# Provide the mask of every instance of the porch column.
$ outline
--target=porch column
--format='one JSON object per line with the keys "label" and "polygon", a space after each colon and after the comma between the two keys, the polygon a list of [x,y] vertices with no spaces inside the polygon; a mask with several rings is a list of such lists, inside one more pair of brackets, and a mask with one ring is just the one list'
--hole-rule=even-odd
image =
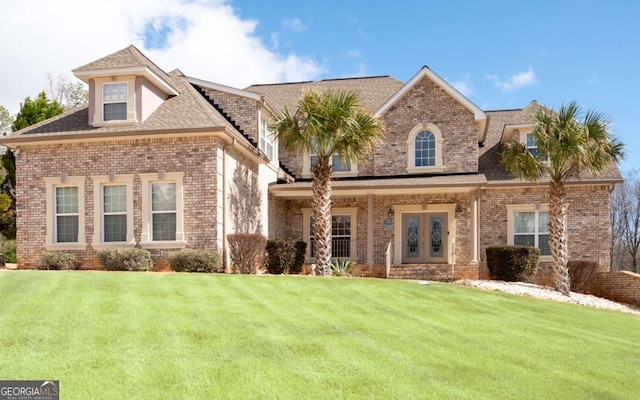
{"label": "porch column", "polygon": [[472,222],[472,229],[471,252],[472,250],[471,258],[471,262],[478,262],[478,241],[479,243],[478,234],[479,229],[478,224],[478,215],[479,211],[478,202],[478,197],[476,193],[472,194],[471,204],[472,208],[471,212]]}
{"label": "porch column", "polygon": [[367,251],[366,264],[372,265],[374,262],[374,238],[373,240],[374,232],[374,198],[371,193],[368,197],[368,202],[367,225]]}

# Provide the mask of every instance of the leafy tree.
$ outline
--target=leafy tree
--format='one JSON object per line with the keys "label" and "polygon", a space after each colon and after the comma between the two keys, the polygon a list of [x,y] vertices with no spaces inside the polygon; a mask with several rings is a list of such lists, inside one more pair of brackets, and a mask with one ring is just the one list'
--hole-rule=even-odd
{"label": "leafy tree", "polygon": [[[43,90],[35,99],[27,97],[21,105],[20,110],[16,116],[12,126],[13,131],[17,131],[62,113],[64,109],[58,102],[49,100]],[[0,192],[11,199],[11,207],[7,210],[0,208],[0,230],[7,238],[15,238],[15,159],[14,153],[8,148],[2,157],[2,164],[6,173],[4,178],[0,187]],[[0,200],[0,207],[2,203]]]}
{"label": "leafy tree", "polygon": [[627,174],[623,183],[615,188],[612,194],[610,213],[611,245],[611,270],[629,270],[635,272],[640,272],[638,253],[640,246],[640,179],[638,176],[638,172],[634,170]]}
{"label": "leafy tree", "polygon": [[343,162],[356,162],[364,158],[373,148],[376,142],[381,138],[383,131],[382,123],[379,118],[364,110],[356,93],[337,91],[307,91],[299,101],[294,115],[285,108],[283,115],[272,127],[286,150],[305,151],[315,156],[315,162],[312,166],[313,211],[314,251],[317,272],[324,275],[331,275],[331,190],[332,158],[337,155]]}
{"label": "leafy tree", "polygon": [[86,104],[88,103],[88,92],[85,84],[79,81],[73,82],[69,82],[66,75],[61,74],[54,78],[52,74],[48,74],[47,79],[49,83],[49,92],[51,99],[63,106],[65,110],[70,110]]}
{"label": "leafy tree", "polygon": [[13,119],[10,114],[8,110],[3,106],[0,105],[0,135],[5,135],[11,131],[11,128],[13,124]]}
{"label": "leafy tree", "polygon": [[530,152],[524,144],[513,141],[502,147],[501,162],[514,176],[535,182],[544,177],[549,178],[549,242],[552,254],[555,288],[567,296],[570,290],[570,283],[567,265],[567,236],[565,219],[567,214],[566,184],[569,179],[578,176],[582,171],[595,175],[600,174],[613,163],[618,163],[624,156],[623,144],[609,133],[609,119],[601,113],[590,110],[585,111],[573,101],[567,105],[562,105],[558,111],[542,109],[536,113],[533,134],[537,147],[537,155]]}

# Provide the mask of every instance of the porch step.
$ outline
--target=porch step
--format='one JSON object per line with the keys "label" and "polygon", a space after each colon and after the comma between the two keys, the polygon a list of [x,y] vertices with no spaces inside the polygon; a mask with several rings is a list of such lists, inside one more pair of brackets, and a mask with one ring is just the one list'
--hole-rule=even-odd
{"label": "porch step", "polygon": [[389,277],[391,279],[413,279],[439,281],[452,281],[452,274],[451,265],[445,264],[411,264],[409,265],[399,265],[391,267]]}

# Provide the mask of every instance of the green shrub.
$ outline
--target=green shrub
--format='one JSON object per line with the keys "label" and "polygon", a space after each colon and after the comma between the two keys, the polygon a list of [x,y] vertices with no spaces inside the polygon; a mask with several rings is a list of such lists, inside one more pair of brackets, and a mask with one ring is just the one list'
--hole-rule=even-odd
{"label": "green shrub", "polygon": [[307,243],[301,240],[297,240],[294,244],[296,250],[295,259],[293,265],[288,272],[291,274],[300,274],[302,271],[304,265],[306,253]]}
{"label": "green shrub", "polygon": [[57,252],[53,251],[49,251],[42,253],[40,263],[37,269],[50,270],[66,270],[77,269],[79,265],[74,254],[70,253]]}
{"label": "green shrub", "polygon": [[578,260],[570,260],[567,264],[570,280],[570,291],[590,294],[595,292],[596,283],[599,266],[597,262]]}
{"label": "green shrub", "polygon": [[203,272],[205,273],[218,272],[220,264],[220,258],[217,253],[218,252],[196,249],[184,249],[173,254],[169,261],[172,269],[177,272]]}
{"label": "green shrub", "polygon": [[296,253],[296,249],[293,241],[278,239],[268,240],[266,245],[265,264],[268,273],[273,274],[281,274],[288,273],[294,265]]}
{"label": "green shrub", "polygon": [[332,274],[335,276],[344,276],[348,277],[351,276],[351,272],[354,266],[353,262],[349,260],[343,260],[337,259],[332,262],[331,266]]}
{"label": "green shrub", "polygon": [[526,246],[495,246],[487,247],[486,251],[487,259],[487,265],[491,279],[504,281],[523,282],[528,282],[535,274],[537,270],[540,252],[537,248]]}
{"label": "green shrub", "polygon": [[16,250],[16,240],[4,240],[2,243],[1,253],[6,263],[17,263]]}
{"label": "green shrub", "polygon": [[231,234],[227,235],[233,272],[247,274],[254,273],[263,266],[266,243],[267,239],[263,236],[258,234],[238,233],[240,234]]}
{"label": "green shrub", "polygon": [[97,255],[100,262],[108,271],[150,271],[154,265],[149,251],[143,249],[133,248],[109,248],[98,251]]}

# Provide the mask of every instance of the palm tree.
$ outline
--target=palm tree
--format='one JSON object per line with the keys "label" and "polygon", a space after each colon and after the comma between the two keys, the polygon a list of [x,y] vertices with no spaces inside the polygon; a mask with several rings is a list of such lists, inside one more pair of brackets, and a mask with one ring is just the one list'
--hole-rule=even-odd
{"label": "palm tree", "polygon": [[314,156],[315,163],[311,166],[313,198],[312,205],[316,271],[323,275],[331,275],[331,188],[332,160],[336,155],[343,162],[356,162],[364,158],[373,148],[383,133],[382,122],[378,117],[364,110],[356,93],[341,91],[315,91],[311,90],[304,93],[298,102],[296,111],[293,115],[285,108],[283,115],[272,127],[285,150],[304,151]]}
{"label": "palm tree", "polygon": [[537,154],[528,151],[525,144],[513,141],[502,147],[501,162],[509,172],[518,177],[534,182],[545,176],[549,179],[549,241],[553,262],[554,283],[557,290],[568,296],[570,289],[570,283],[567,265],[567,236],[565,218],[567,214],[566,187],[567,181],[583,172],[598,176],[613,163],[618,163],[624,156],[623,144],[609,133],[609,120],[604,114],[590,110],[585,111],[574,102],[567,105],[562,105],[558,111],[542,109],[535,114],[535,127],[532,134],[537,146]]}

